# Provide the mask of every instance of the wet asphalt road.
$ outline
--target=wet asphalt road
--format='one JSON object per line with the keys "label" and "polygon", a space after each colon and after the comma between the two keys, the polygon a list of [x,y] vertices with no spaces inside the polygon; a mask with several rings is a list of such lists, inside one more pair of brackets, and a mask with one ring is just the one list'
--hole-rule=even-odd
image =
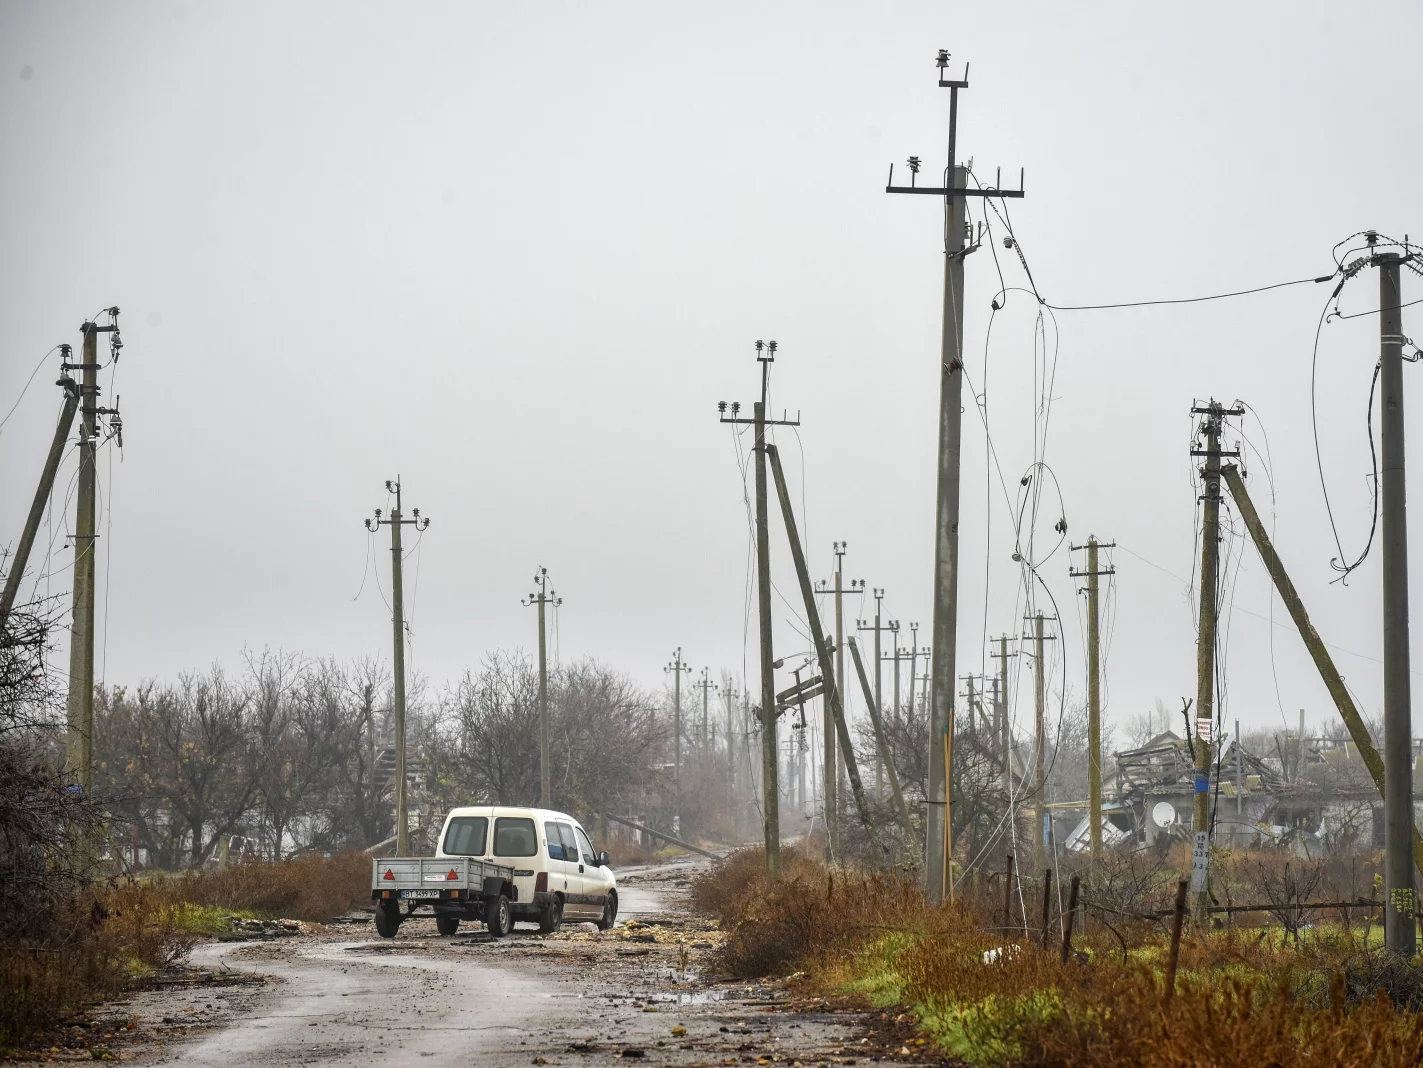
{"label": "wet asphalt road", "polygon": [[867,1056],[872,1046],[859,1040],[867,1026],[857,1013],[793,1010],[789,996],[780,985],[721,981],[701,973],[717,937],[709,922],[687,914],[682,892],[698,865],[688,863],[619,872],[624,911],[615,930],[599,933],[592,924],[572,924],[548,938],[525,926],[498,943],[480,930],[442,939],[431,920],[408,920],[395,940],[377,939],[367,923],[326,934],[251,943],[207,943],[194,950],[191,963],[199,968],[260,974],[268,981],[138,995],[125,1004],[127,1014],[150,1021],[165,1042],[125,1050],[122,1058],[148,1064],[288,1066],[305,1064],[459,1066],[656,1064],[660,1065],[900,1063]]}

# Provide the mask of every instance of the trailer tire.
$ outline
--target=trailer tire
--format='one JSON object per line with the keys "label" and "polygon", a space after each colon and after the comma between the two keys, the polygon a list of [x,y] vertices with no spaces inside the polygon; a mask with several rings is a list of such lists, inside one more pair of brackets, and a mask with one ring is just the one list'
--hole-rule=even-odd
{"label": "trailer tire", "polygon": [[450,936],[456,934],[460,923],[460,917],[436,914],[436,924],[438,933],[442,936]]}
{"label": "trailer tire", "polygon": [[513,923],[511,907],[507,897],[502,893],[494,897],[486,900],[485,910],[486,924],[488,931],[492,938],[499,939],[509,934],[512,929]]}
{"label": "trailer tire", "polygon": [[375,913],[375,925],[377,933],[383,938],[394,938],[401,923],[397,906],[393,907],[383,902],[377,905]]}
{"label": "trailer tire", "polygon": [[609,892],[606,898],[603,912],[601,917],[597,922],[598,929],[605,931],[611,929],[615,924],[617,912],[617,897],[615,892]]}
{"label": "trailer tire", "polygon": [[549,934],[557,932],[561,926],[563,908],[561,899],[555,897],[552,901],[539,915],[539,931],[543,934]]}

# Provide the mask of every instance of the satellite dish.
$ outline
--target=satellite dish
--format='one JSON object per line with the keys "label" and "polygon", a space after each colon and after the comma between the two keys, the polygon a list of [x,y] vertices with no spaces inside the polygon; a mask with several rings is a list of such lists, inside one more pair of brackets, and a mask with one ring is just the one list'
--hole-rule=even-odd
{"label": "satellite dish", "polygon": [[1169,828],[1176,822],[1177,818],[1176,810],[1173,804],[1167,801],[1160,801],[1152,808],[1151,817],[1154,824],[1160,828]]}

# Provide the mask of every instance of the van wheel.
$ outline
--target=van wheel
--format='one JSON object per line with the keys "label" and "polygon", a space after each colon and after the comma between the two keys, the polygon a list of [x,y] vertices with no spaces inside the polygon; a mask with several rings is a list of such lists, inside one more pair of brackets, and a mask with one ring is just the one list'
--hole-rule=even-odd
{"label": "van wheel", "polygon": [[400,918],[398,912],[398,907],[392,908],[383,903],[377,906],[375,913],[375,926],[378,934],[384,938],[393,938],[396,934],[400,925]]}
{"label": "van wheel", "polygon": [[561,927],[563,908],[561,899],[555,897],[550,905],[545,908],[539,916],[539,932],[545,934],[556,933]]}
{"label": "van wheel", "polygon": [[436,924],[439,935],[448,936],[454,935],[457,931],[460,923],[459,917],[436,914]]}
{"label": "van wheel", "polygon": [[503,937],[510,933],[513,924],[511,908],[507,897],[501,893],[495,897],[487,900],[485,908],[487,928],[491,937],[498,939]]}
{"label": "van wheel", "polygon": [[597,922],[598,929],[606,931],[612,928],[615,924],[617,912],[617,898],[615,893],[609,892],[606,898],[602,916]]}

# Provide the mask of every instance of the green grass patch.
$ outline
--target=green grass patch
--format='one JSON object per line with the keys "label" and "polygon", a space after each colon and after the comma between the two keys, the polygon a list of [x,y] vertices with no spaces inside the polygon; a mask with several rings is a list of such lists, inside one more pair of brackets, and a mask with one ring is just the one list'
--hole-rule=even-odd
{"label": "green grass patch", "polygon": [[194,936],[214,936],[233,933],[232,918],[251,919],[263,919],[267,917],[251,910],[222,908],[210,905],[200,905],[189,902],[180,902],[173,907],[172,922],[174,930],[182,934]]}

